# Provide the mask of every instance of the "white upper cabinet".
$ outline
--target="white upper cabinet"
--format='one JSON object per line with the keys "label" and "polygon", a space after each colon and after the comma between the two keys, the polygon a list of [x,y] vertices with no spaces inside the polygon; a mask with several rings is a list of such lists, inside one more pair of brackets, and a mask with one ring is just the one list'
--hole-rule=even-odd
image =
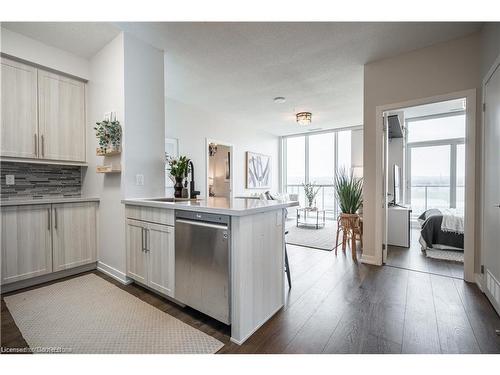
{"label": "white upper cabinet", "polygon": [[85,83],[81,81],[33,67],[25,64],[2,57],[1,62],[1,99],[2,110],[1,123],[1,143],[0,156],[7,158],[20,158],[39,159],[53,162],[86,163]]}
{"label": "white upper cabinet", "polygon": [[37,101],[37,68],[7,59],[1,58],[1,140],[0,155],[10,157],[37,158],[38,138]]}
{"label": "white upper cabinet", "polygon": [[84,162],[86,153],[85,136],[85,86],[83,82],[75,80],[56,74],[39,70],[38,75],[39,126],[40,134],[40,159]]}

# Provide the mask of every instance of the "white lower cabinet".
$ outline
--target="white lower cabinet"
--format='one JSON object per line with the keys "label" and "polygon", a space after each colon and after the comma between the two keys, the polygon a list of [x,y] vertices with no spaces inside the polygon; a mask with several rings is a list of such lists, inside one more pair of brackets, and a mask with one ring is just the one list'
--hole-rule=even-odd
{"label": "white lower cabinet", "polygon": [[97,202],[79,202],[70,203],[10,206],[1,208],[1,281],[2,285],[80,266],[95,262],[97,258]]}
{"label": "white lower cabinet", "polygon": [[37,205],[35,206],[22,206],[2,207],[1,212],[1,261],[1,283],[6,284],[50,273],[52,272],[51,212],[51,205]]}
{"label": "white lower cabinet", "polygon": [[91,202],[80,202],[76,203],[52,204],[53,226],[53,272],[67,269],[97,261],[97,234],[96,222],[97,208],[95,203]]}
{"label": "white lower cabinet", "polygon": [[145,222],[131,219],[127,219],[127,226],[126,234],[127,244],[127,276],[167,296],[174,297],[175,267],[175,255],[174,226]]}

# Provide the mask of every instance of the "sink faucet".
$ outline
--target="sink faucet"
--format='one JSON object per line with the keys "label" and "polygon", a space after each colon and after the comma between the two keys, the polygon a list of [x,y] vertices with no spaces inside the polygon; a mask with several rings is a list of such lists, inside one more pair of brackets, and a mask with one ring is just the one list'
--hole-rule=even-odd
{"label": "sink faucet", "polygon": [[189,173],[191,174],[190,187],[190,196],[189,194],[190,199],[196,199],[197,196],[200,195],[200,191],[196,191],[195,188],[194,168],[193,162],[190,159],[189,162],[189,167],[187,173],[186,171],[186,176],[187,178]]}

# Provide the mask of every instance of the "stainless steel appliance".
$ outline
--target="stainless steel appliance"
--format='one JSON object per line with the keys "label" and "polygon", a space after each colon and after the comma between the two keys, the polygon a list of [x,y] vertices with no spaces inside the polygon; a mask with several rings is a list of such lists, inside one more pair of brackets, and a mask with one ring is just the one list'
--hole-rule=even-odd
{"label": "stainless steel appliance", "polygon": [[230,324],[230,220],[229,216],[215,214],[176,210],[175,233],[175,299],[226,324]]}

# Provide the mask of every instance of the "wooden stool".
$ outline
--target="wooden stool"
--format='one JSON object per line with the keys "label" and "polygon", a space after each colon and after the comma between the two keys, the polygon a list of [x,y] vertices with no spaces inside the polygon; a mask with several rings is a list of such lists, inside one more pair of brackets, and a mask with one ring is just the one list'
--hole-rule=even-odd
{"label": "wooden stool", "polygon": [[351,239],[351,246],[352,256],[353,260],[357,261],[356,246],[356,240],[359,239],[361,243],[361,250],[363,247],[362,230],[360,218],[358,214],[341,214],[337,220],[337,228],[335,253],[337,256],[338,240],[340,231],[344,232],[343,233],[342,240],[342,251],[345,252],[347,242]]}

